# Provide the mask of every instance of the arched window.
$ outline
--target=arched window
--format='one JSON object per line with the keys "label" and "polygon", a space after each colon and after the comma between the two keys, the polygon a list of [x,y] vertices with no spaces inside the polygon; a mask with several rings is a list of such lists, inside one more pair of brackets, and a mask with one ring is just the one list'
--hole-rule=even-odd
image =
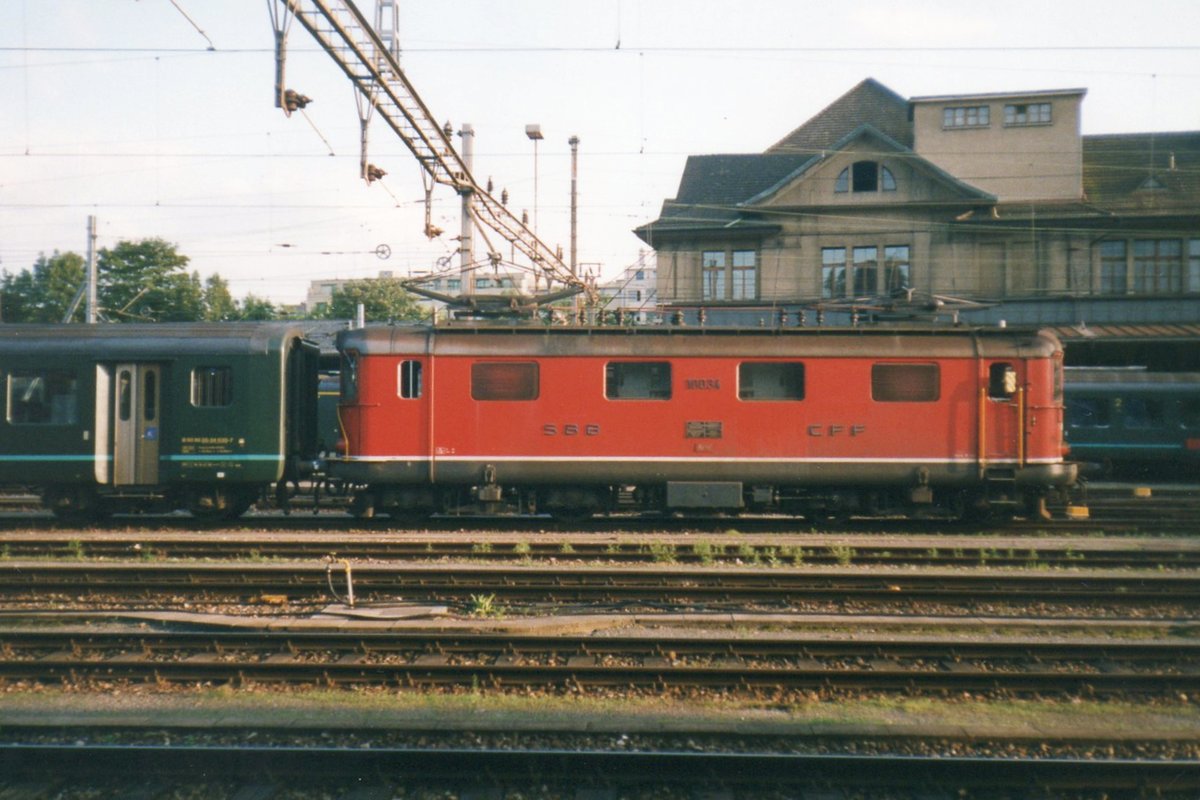
{"label": "arched window", "polygon": [[834,189],[835,193],[844,193],[850,191],[856,193],[886,191],[896,191],[897,185],[894,175],[887,167],[878,162],[865,160],[856,162],[850,167],[843,169],[837,176]]}

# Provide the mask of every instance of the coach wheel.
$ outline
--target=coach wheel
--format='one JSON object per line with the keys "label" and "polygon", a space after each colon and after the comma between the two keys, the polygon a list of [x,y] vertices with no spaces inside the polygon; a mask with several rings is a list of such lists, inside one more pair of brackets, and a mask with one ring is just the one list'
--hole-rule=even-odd
{"label": "coach wheel", "polygon": [[96,492],[88,487],[50,487],[43,493],[43,503],[53,514],[59,520],[72,523],[92,522],[107,518],[110,512]]}
{"label": "coach wheel", "polygon": [[189,496],[188,509],[193,516],[199,519],[212,521],[237,518],[246,512],[256,500],[256,493],[249,488],[233,489],[226,487],[214,486],[209,488],[193,490]]}

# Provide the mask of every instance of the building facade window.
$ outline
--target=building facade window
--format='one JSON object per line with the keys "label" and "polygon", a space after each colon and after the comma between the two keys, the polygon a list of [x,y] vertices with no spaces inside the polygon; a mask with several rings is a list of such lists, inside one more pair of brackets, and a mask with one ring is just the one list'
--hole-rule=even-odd
{"label": "building facade window", "polygon": [[702,252],[701,293],[703,301],[749,300],[757,298],[757,252],[753,250],[736,250],[728,251],[708,250]]}
{"label": "building facade window", "polygon": [[990,126],[990,107],[986,105],[978,106],[948,107],[943,110],[943,128],[948,129],[971,128],[984,128]]}
{"label": "building facade window", "polygon": [[1177,239],[1159,239],[1155,240],[1135,240],[1133,246],[1133,292],[1138,293],[1167,293],[1180,291],[1182,287],[1181,279],[1182,267],[1182,241]]}
{"label": "building facade window", "polygon": [[846,248],[842,247],[822,248],[822,287],[821,294],[822,298],[836,298],[845,296],[846,288]]}
{"label": "building facade window", "polygon": [[878,278],[878,248],[872,247],[853,247],[853,295],[860,296],[875,294]]}
{"label": "building facade window", "polygon": [[886,166],[874,161],[859,161],[842,170],[837,177],[834,189],[835,193],[845,193],[851,191],[859,193],[884,191],[889,192],[897,190],[897,183],[893,173]]}
{"label": "building facade window", "polygon": [[724,251],[703,251],[702,256],[702,299],[706,301],[720,300],[725,298],[725,282],[726,260]]}
{"label": "building facade window", "polygon": [[904,291],[912,288],[911,275],[910,249],[908,245],[887,245],[884,250],[885,255],[884,266],[884,292],[890,294]]}
{"label": "building facade window", "polygon": [[[821,297],[826,298],[838,298],[847,296],[848,290],[854,296],[866,296],[899,292],[912,288],[911,246],[899,244],[873,244],[848,247],[832,247],[822,248]],[[881,249],[883,253],[882,272],[879,257]],[[851,259],[847,263],[848,252]]]}
{"label": "building facade window", "polygon": [[1196,293],[1200,291],[1200,238],[1194,238],[1189,241],[1189,250],[1187,274],[1187,283],[1185,291]]}
{"label": "building facade window", "polygon": [[1031,103],[1029,104],[1010,104],[1004,106],[1004,125],[1009,126],[1040,125],[1051,124],[1051,103]]}
{"label": "building facade window", "polygon": [[731,287],[733,300],[742,300],[755,299],[757,295],[757,253],[752,250],[734,250],[732,254],[732,276]]}
{"label": "building facade window", "polygon": [[1102,242],[1099,247],[1100,265],[1100,285],[1099,289],[1102,294],[1124,294],[1127,289],[1127,249],[1125,240]]}

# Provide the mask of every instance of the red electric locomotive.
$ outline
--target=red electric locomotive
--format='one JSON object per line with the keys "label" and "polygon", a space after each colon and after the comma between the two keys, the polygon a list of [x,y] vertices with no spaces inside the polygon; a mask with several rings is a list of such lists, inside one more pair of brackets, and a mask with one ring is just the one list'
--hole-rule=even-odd
{"label": "red electric locomotive", "polygon": [[1062,345],[1048,333],[999,328],[800,328],[790,329],[452,326],[369,327],[343,332],[338,339],[343,362],[340,414],[344,451],[331,465],[332,473],[360,487],[354,506],[361,515],[516,511],[570,517],[620,511],[771,511],[811,516],[936,510],[952,514],[1037,508],[1048,495],[1074,483],[1075,466],[1064,461]]}

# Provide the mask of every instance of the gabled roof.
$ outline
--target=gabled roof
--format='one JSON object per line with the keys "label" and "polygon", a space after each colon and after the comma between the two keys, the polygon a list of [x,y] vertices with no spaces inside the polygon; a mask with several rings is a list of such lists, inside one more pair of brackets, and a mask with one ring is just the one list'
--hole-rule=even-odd
{"label": "gabled roof", "polygon": [[906,99],[872,78],[866,78],[820,112],[767,149],[767,154],[813,155],[830,148],[849,132],[864,124],[870,124],[885,135],[909,148],[913,145],[913,128]]}
{"label": "gabled roof", "polygon": [[691,156],[687,159],[677,197],[664,203],[659,220],[634,230],[645,241],[652,230],[659,233],[713,229],[717,227],[747,231],[773,229],[779,226],[745,217],[753,208],[792,184],[829,157],[863,138],[874,138],[873,152],[895,152],[916,169],[950,188],[967,200],[992,202],[995,197],[959,180],[869,124],[863,124],[832,142],[819,154],[731,154]]}
{"label": "gabled roof", "polygon": [[1083,186],[1088,202],[1109,210],[1155,206],[1190,206],[1195,209],[1200,203],[1200,131],[1185,132],[1091,135],[1082,137]]}
{"label": "gabled roof", "polygon": [[798,179],[806,172],[826,159],[828,154],[840,152],[852,143],[864,138],[876,139],[875,152],[891,152],[903,156],[907,163],[915,169],[952,188],[966,198],[978,200],[995,201],[995,196],[964,182],[917,154],[908,147],[890,137],[870,124],[862,124],[831,145],[827,152],[812,157],[791,173],[783,176],[773,186],[745,200],[742,204],[749,205],[762,202]]}

